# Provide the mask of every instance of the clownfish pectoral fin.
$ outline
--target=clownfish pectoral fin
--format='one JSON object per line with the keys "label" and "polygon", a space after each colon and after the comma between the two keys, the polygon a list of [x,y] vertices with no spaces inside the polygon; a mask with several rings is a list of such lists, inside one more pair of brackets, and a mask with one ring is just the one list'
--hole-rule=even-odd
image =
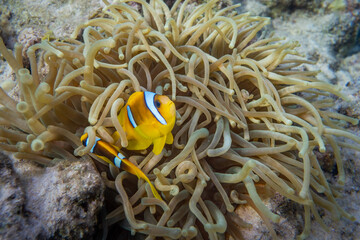
{"label": "clownfish pectoral fin", "polygon": [[138,167],[128,160],[126,159],[122,159],[122,169],[132,174],[137,176],[137,177],[142,179],[146,181],[150,186],[153,194],[157,199],[162,200],[161,196],[159,194],[153,185],[148,178]]}
{"label": "clownfish pectoral fin", "polygon": [[159,155],[163,149],[165,144],[166,140],[167,137],[165,136],[163,137],[157,138],[153,140],[153,150],[152,150],[155,155]]}
{"label": "clownfish pectoral fin", "polygon": [[168,144],[172,144],[173,142],[173,136],[171,132],[169,132],[166,137],[166,139],[165,143]]}
{"label": "clownfish pectoral fin", "polygon": [[145,139],[149,139],[149,137],[146,133],[146,132],[151,130],[152,129],[146,126],[136,126],[138,127],[134,128],[134,131],[143,138]]}
{"label": "clownfish pectoral fin", "polygon": [[130,150],[141,150],[146,149],[151,145],[152,141],[148,139],[144,139],[140,140],[129,140],[128,143],[127,149]]}

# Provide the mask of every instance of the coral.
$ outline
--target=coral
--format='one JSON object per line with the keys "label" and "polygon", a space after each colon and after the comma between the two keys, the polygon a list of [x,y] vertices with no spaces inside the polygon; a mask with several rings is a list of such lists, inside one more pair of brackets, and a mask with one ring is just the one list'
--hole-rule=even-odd
{"label": "coral", "polygon": [[295,0],[279,0],[275,1],[263,0],[258,1],[265,5],[271,9],[271,16],[273,17],[277,17],[281,16],[282,12],[286,11],[287,12],[292,12],[298,9],[306,9],[309,11],[318,11],[322,4],[322,0],[313,0],[309,1]]}
{"label": "coral", "polygon": [[15,162],[14,167],[6,156],[1,155],[0,170],[1,202],[0,215],[1,219],[0,236],[4,239],[72,239],[89,238],[93,235],[98,212],[102,206],[103,198],[104,185],[99,175],[97,174],[90,161],[75,162],[63,161],[55,166],[44,169],[24,162]]}
{"label": "coral", "polygon": [[[299,44],[276,37],[261,38],[258,33],[271,21],[267,18],[233,12],[237,5],[214,11],[216,0],[197,6],[190,12],[184,11],[188,2],[176,1],[170,10],[162,1],[135,1],[142,6],[142,15],[124,3],[110,4],[105,0],[106,6],[102,15],[77,27],[71,38],[53,42],[44,41],[27,48],[31,71],[23,67],[20,44],[11,54],[0,40],[0,51],[15,72],[21,93],[19,102],[11,98],[0,88],[0,102],[9,114],[1,114],[1,149],[14,153],[17,158],[30,160],[49,166],[64,159],[75,161],[89,158],[88,153],[97,135],[108,142],[126,148],[126,135],[121,135],[118,143],[111,136],[114,131],[123,132],[117,118],[119,110],[134,91],[148,90],[167,95],[176,103],[178,118],[174,132],[174,144],[166,147],[160,155],[155,155],[150,151],[124,151],[130,156],[129,160],[142,169],[162,195],[164,202],[154,198],[148,185],[129,174],[107,165],[100,159],[92,155],[110,192],[107,202],[120,203],[107,215],[104,227],[117,224],[136,233],[146,234],[148,239],[159,237],[178,239],[182,238],[217,239],[225,233],[234,237],[240,236],[241,229],[249,227],[245,220],[233,212],[245,205],[252,208],[262,217],[272,236],[277,236],[270,222],[279,222],[281,218],[267,207],[262,200],[272,196],[275,192],[304,207],[304,228],[299,237],[304,238],[310,233],[311,215],[326,229],[316,207],[320,207],[332,213],[335,219],[342,217],[354,220],[353,216],[343,211],[334,199],[339,195],[338,186],[328,183],[315,154],[331,148],[334,153],[338,174],[338,185],[344,185],[346,178],[340,151],[341,146],[360,150],[356,145],[336,139],[343,136],[360,144],[360,139],[343,128],[340,124],[358,124],[357,120],[328,110],[334,105],[334,95],[346,99],[338,87],[316,79],[317,71],[305,71],[302,66],[313,62],[301,58],[295,49]],[[89,143],[87,147],[81,145],[79,138],[83,131],[88,133]],[[49,72],[43,77],[38,68],[45,65]]]}
{"label": "coral", "polygon": [[336,74],[339,80],[339,84],[347,86],[346,93],[352,98],[352,102],[338,102],[338,112],[342,112],[349,116],[360,119],[360,104],[358,100],[357,100],[360,96],[360,80],[359,82],[360,76],[360,63],[359,56],[360,58],[360,53],[357,53],[342,60],[340,66],[340,70]]}
{"label": "coral", "polygon": [[96,0],[59,1],[47,0],[38,1],[22,0],[2,0],[0,8],[0,32],[7,46],[13,48],[13,45],[16,41],[16,37],[26,28],[35,29],[35,31],[43,31],[44,33],[50,30],[53,31],[56,37],[68,37],[74,29],[77,24],[85,21],[89,16],[93,15],[96,10],[100,8],[100,1]]}
{"label": "coral", "polygon": [[[0,228],[0,236],[4,237],[4,239],[10,239],[17,235],[21,229],[20,230],[20,226],[25,224],[26,221],[21,216],[24,209],[24,194],[22,190],[19,186],[19,180],[15,173],[9,160],[7,156],[0,154],[1,159],[0,164],[0,199],[1,203],[0,212],[1,221]],[[19,235],[14,239],[18,238],[19,240]]]}
{"label": "coral", "polygon": [[[337,81],[335,72],[339,70],[339,64],[341,61],[341,57],[349,53],[349,43],[351,45],[354,40],[354,38],[349,37],[354,35],[356,28],[354,25],[354,18],[346,13],[341,14],[337,13],[319,14],[312,15],[307,13],[300,12],[296,12],[283,18],[278,18],[273,20],[274,31],[273,29],[274,36],[281,37],[285,36],[289,39],[301,42],[301,46],[297,49],[310,60],[317,61],[317,65],[304,66],[307,70],[316,71],[321,71],[316,77],[322,81],[334,83]],[[347,33],[349,33],[349,36],[344,37],[342,30]],[[321,25],[314,25],[313,22],[321,22]],[[338,85],[344,86],[342,83]]]}

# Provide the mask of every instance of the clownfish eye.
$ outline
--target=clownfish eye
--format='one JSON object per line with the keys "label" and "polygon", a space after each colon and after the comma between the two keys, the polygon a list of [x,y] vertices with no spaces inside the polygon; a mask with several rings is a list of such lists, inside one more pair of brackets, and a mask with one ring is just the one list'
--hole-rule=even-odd
{"label": "clownfish eye", "polygon": [[155,103],[155,107],[158,108],[159,108],[161,104],[160,101],[156,100]]}

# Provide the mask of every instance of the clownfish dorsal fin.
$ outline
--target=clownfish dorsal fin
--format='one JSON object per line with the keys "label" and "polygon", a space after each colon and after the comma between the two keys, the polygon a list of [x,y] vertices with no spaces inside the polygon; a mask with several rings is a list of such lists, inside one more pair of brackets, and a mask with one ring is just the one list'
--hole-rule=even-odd
{"label": "clownfish dorsal fin", "polygon": [[122,162],[123,162],[122,169],[123,169],[128,172],[134,175],[135,175],[139,178],[143,178],[141,170],[135,165],[127,159],[123,159]]}

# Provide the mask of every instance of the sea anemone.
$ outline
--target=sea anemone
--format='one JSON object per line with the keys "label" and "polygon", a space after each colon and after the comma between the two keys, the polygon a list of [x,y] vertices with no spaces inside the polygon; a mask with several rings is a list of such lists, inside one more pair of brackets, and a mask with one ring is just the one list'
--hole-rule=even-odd
{"label": "sea anemone", "polygon": [[[325,228],[316,206],[329,210],[335,218],[353,218],[336,203],[337,188],[327,181],[315,153],[325,151],[327,146],[333,150],[338,171],[338,184],[343,185],[345,177],[339,147],[359,148],[336,139],[339,135],[360,143],[360,139],[341,127],[340,122],[358,124],[357,120],[328,110],[334,103],[333,95],[346,99],[338,87],[316,79],[317,72],[307,71],[301,66],[313,63],[300,57],[295,48],[300,44],[275,37],[265,38],[259,34],[270,19],[233,11],[237,5],[215,10],[217,0],[212,0],[190,10],[186,7],[189,2],[177,0],[170,10],[162,0],[135,0],[141,7],[141,14],[126,4],[127,0],[112,4],[103,0],[106,6],[101,15],[77,27],[71,39],[50,42],[45,40],[30,47],[27,51],[31,69],[24,68],[21,45],[16,45],[13,52],[9,51],[0,39],[0,52],[14,70],[20,91],[18,101],[8,96],[6,86],[0,89],[0,123],[1,149],[13,153],[16,158],[31,160],[46,166],[62,159],[90,158],[88,154],[96,136],[122,148],[129,157],[154,183],[164,201],[154,198],[148,184],[125,171],[121,172],[94,155],[89,154],[94,160],[110,168],[98,167],[108,188],[116,197],[107,200],[119,205],[107,215],[104,227],[118,224],[136,233],[146,234],[148,240],[157,237],[176,239],[216,239],[226,234],[237,238],[247,221],[233,212],[247,203],[261,216],[274,238],[277,237],[270,221],[278,222],[280,217],[267,208],[261,198],[264,192],[275,192],[303,206],[305,226],[299,238],[305,238],[309,233],[312,214]],[[155,155],[150,151],[126,151],[127,141],[126,136],[116,116],[132,92],[145,90],[167,95],[176,103],[177,119],[174,131],[174,143],[165,147],[160,155]],[[88,147],[82,146],[79,138],[84,131],[89,135]],[[116,143],[112,136],[115,131],[120,132],[120,138]]]}

